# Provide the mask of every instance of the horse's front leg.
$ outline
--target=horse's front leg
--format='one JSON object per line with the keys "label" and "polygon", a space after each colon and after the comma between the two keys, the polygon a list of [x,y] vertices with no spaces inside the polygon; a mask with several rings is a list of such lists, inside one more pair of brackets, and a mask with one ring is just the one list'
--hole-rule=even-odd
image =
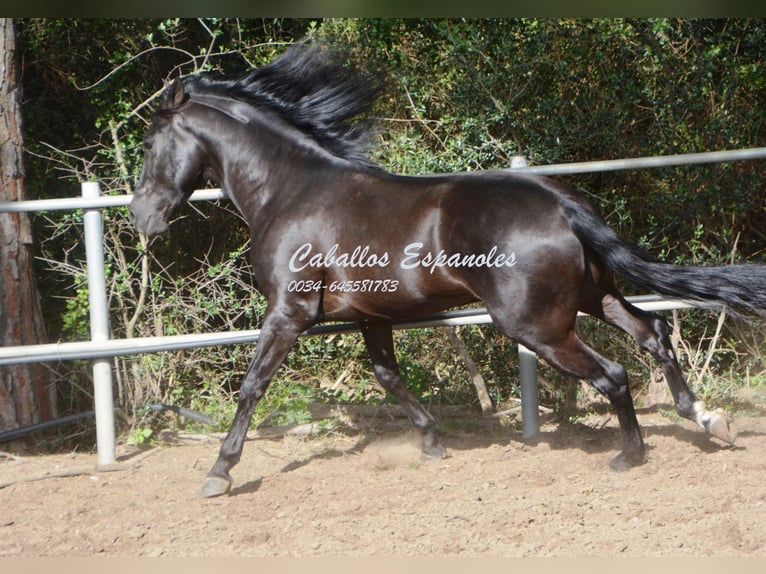
{"label": "horse's front leg", "polygon": [[229,431],[220,449],[219,455],[202,488],[202,497],[213,497],[225,494],[231,489],[232,480],[228,472],[239,462],[249,425],[256,406],[265,393],[270,381],[306,325],[275,314],[271,314],[266,317],[261,333],[256,352],[248,368],[239,393],[238,406]]}
{"label": "horse's front leg", "polygon": [[390,322],[382,320],[368,320],[359,324],[372,361],[375,375],[382,387],[395,398],[404,409],[414,426],[419,429],[422,435],[422,449],[424,456],[442,458],[446,456],[446,450],[439,442],[436,430],[436,422],[404,385],[401,378],[393,346],[392,326]]}

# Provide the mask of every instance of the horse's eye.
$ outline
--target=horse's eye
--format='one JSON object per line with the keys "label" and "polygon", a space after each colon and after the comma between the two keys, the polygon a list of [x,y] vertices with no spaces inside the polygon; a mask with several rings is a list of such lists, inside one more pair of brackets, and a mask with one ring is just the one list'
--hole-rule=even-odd
{"label": "horse's eye", "polygon": [[143,143],[144,150],[149,150],[152,148],[153,142],[150,140],[145,140]]}

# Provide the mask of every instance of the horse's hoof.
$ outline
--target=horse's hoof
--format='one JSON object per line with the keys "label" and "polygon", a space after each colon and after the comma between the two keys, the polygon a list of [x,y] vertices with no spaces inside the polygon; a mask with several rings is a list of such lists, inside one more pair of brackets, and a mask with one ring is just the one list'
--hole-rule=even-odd
{"label": "horse's hoof", "polygon": [[733,420],[727,412],[718,409],[710,413],[710,417],[706,422],[705,429],[711,435],[727,443],[732,444],[736,441],[737,431]]}
{"label": "horse's hoof", "polygon": [[424,447],[422,451],[422,457],[424,460],[433,459],[443,459],[447,457],[447,452],[445,447],[440,444],[436,444],[428,447]]}
{"label": "horse's hoof", "polygon": [[645,453],[637,453],[636,455],[628,456],[623,451],[611,460],[609,465],[611,470],[617,472],[626,472],[637,466],[644,464],[646,461]]}
{"label": "horse's hoof", "polygon": [[216,476],[209,476],[204,483],[201,493],[204,498],[210,498],[220,496],[228,493],[230,490],[232,482],[228,479]]}

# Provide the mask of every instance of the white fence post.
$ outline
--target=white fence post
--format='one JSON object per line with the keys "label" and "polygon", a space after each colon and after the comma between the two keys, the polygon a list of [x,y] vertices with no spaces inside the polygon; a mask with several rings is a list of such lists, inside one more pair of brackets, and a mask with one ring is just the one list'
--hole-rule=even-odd
{"label": "white fence post", "polygon": [[[539,419],[538,385],[537,376],[537,358],[536,354],[519,343],[518,345],[521,401],[522,415],[522,438],[528,438],[538,434],[540,430]],[[528,162],[524,156],[512,156],[509,167],[513,169],[528,167]]]}
{"label": "white fence post", "polygon": [[519,366],[521,393],[522,423],[522,434],[523,438],[528,438],[538,434],[540,430],[537,371],[537,357],[535,353],[527,348],[523,344],[518,344]]}
{"label": "white fence post", "polygon": [[[84,210],[84,230],[86,249],[91,335],[91,341],[96,344],[109,340],[109,316],[107,299],[103,245],[103,214],[100,208]],[[111,358],[93,360],[94,406],[96,421],[98,465],[107,465],[115,462],[116,458]],[[81,190],[83,198],[98,198],[101,192],[99,182],[82,182]]]}

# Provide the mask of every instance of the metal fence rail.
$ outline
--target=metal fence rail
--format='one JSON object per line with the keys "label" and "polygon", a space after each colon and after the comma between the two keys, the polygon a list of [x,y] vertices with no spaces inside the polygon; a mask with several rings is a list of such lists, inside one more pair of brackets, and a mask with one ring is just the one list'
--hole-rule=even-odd
{"label": "metal fence rail", "polygon": [[735,150],[726,150],[672,155],[622,159],[566,163],[562,164],[519,167],[522,171],[542,175],[568,175],[595,172],[613,171],[633,169],[643,169],[715,163],[761,159],[766,158],[766,147]]}
{"label": "metal fence rail", "polygon": [[[744,149],[634,158],[529,166],[523,157],[517,155],[515,159],[520,159],[519,163],[512,163],[512,168],[522,172],[540,175],[569,175],[596,172],[657,168],[699,164],[766,159],[766,147]],[[81,197],[22,201],[0,203],[0,212],[28,212],[103,208],[125,206],[132,200],[132,195],[86,196]],[[208,201],[225,198],[225,192],[218,188],[194,191],[189,201]]]}
{"label": "metal fence rail", "polygon": [[[0,365],[79,359],[93,359],[94,392],[97,432],[98,464],[104,465],[115,461],[115,447],[111,367],[110,359],[119,356],[168,351],[194,347],[253,342],[258,340],[260,330],[114,340],[109,338],[107,299],[103,258],[103,208],[129,205],[131,195],[101,196],[98,182],[83,182],[82,197],[0,203],[0,212],[23,212],[85,209],[84,220],[91,328],[91,341],[86,341],[0,348]],[[653,168],[708,163],[761,159],[766,158],[766,148],[749,149],[539,166],[527,166],[524,158],[514,158],[511,168],[530,173],[552,175],[574,174],[598,171]],[[522,399],[523,436],[531,436],[539,431],[537,395],[536,362],[535,354],[519,346]],[[485,308],[442,313],[421,321],[399,323],[394,327],[401,329],[491,323]],[[628,298],[638,307],[648,310],[674,309],[690,306],[682,301],[670,301],[654,296]],[[357,330],[354,324],[332,324],[318,326],[307,331],[305,335],[319,335]],[[221,189],[195,190],[190,201],[206,201],[224,198],[225,194]]]}
{"label": "metal fence rail", "polygon": [[[227,332],[141,337],[126,339],[104,339],[100,341],[65,342],[26,346],[0,348],[0,366],[7,365],[40,362],[57,362],[79,359],[100,359],[212,346],[258,342],[260,329]],[[394,323],[394,329],[398,330],[493,323],[484,307],[453,311],[436,314],[421,320]],[[650,311],[676,309],[692,306],[682,301],[670,300],[654,295],[626,297],[635,306]],[[317,336],[358,331],[355,323],[331,323],[316,326],[304,332],[302,336]]]}

